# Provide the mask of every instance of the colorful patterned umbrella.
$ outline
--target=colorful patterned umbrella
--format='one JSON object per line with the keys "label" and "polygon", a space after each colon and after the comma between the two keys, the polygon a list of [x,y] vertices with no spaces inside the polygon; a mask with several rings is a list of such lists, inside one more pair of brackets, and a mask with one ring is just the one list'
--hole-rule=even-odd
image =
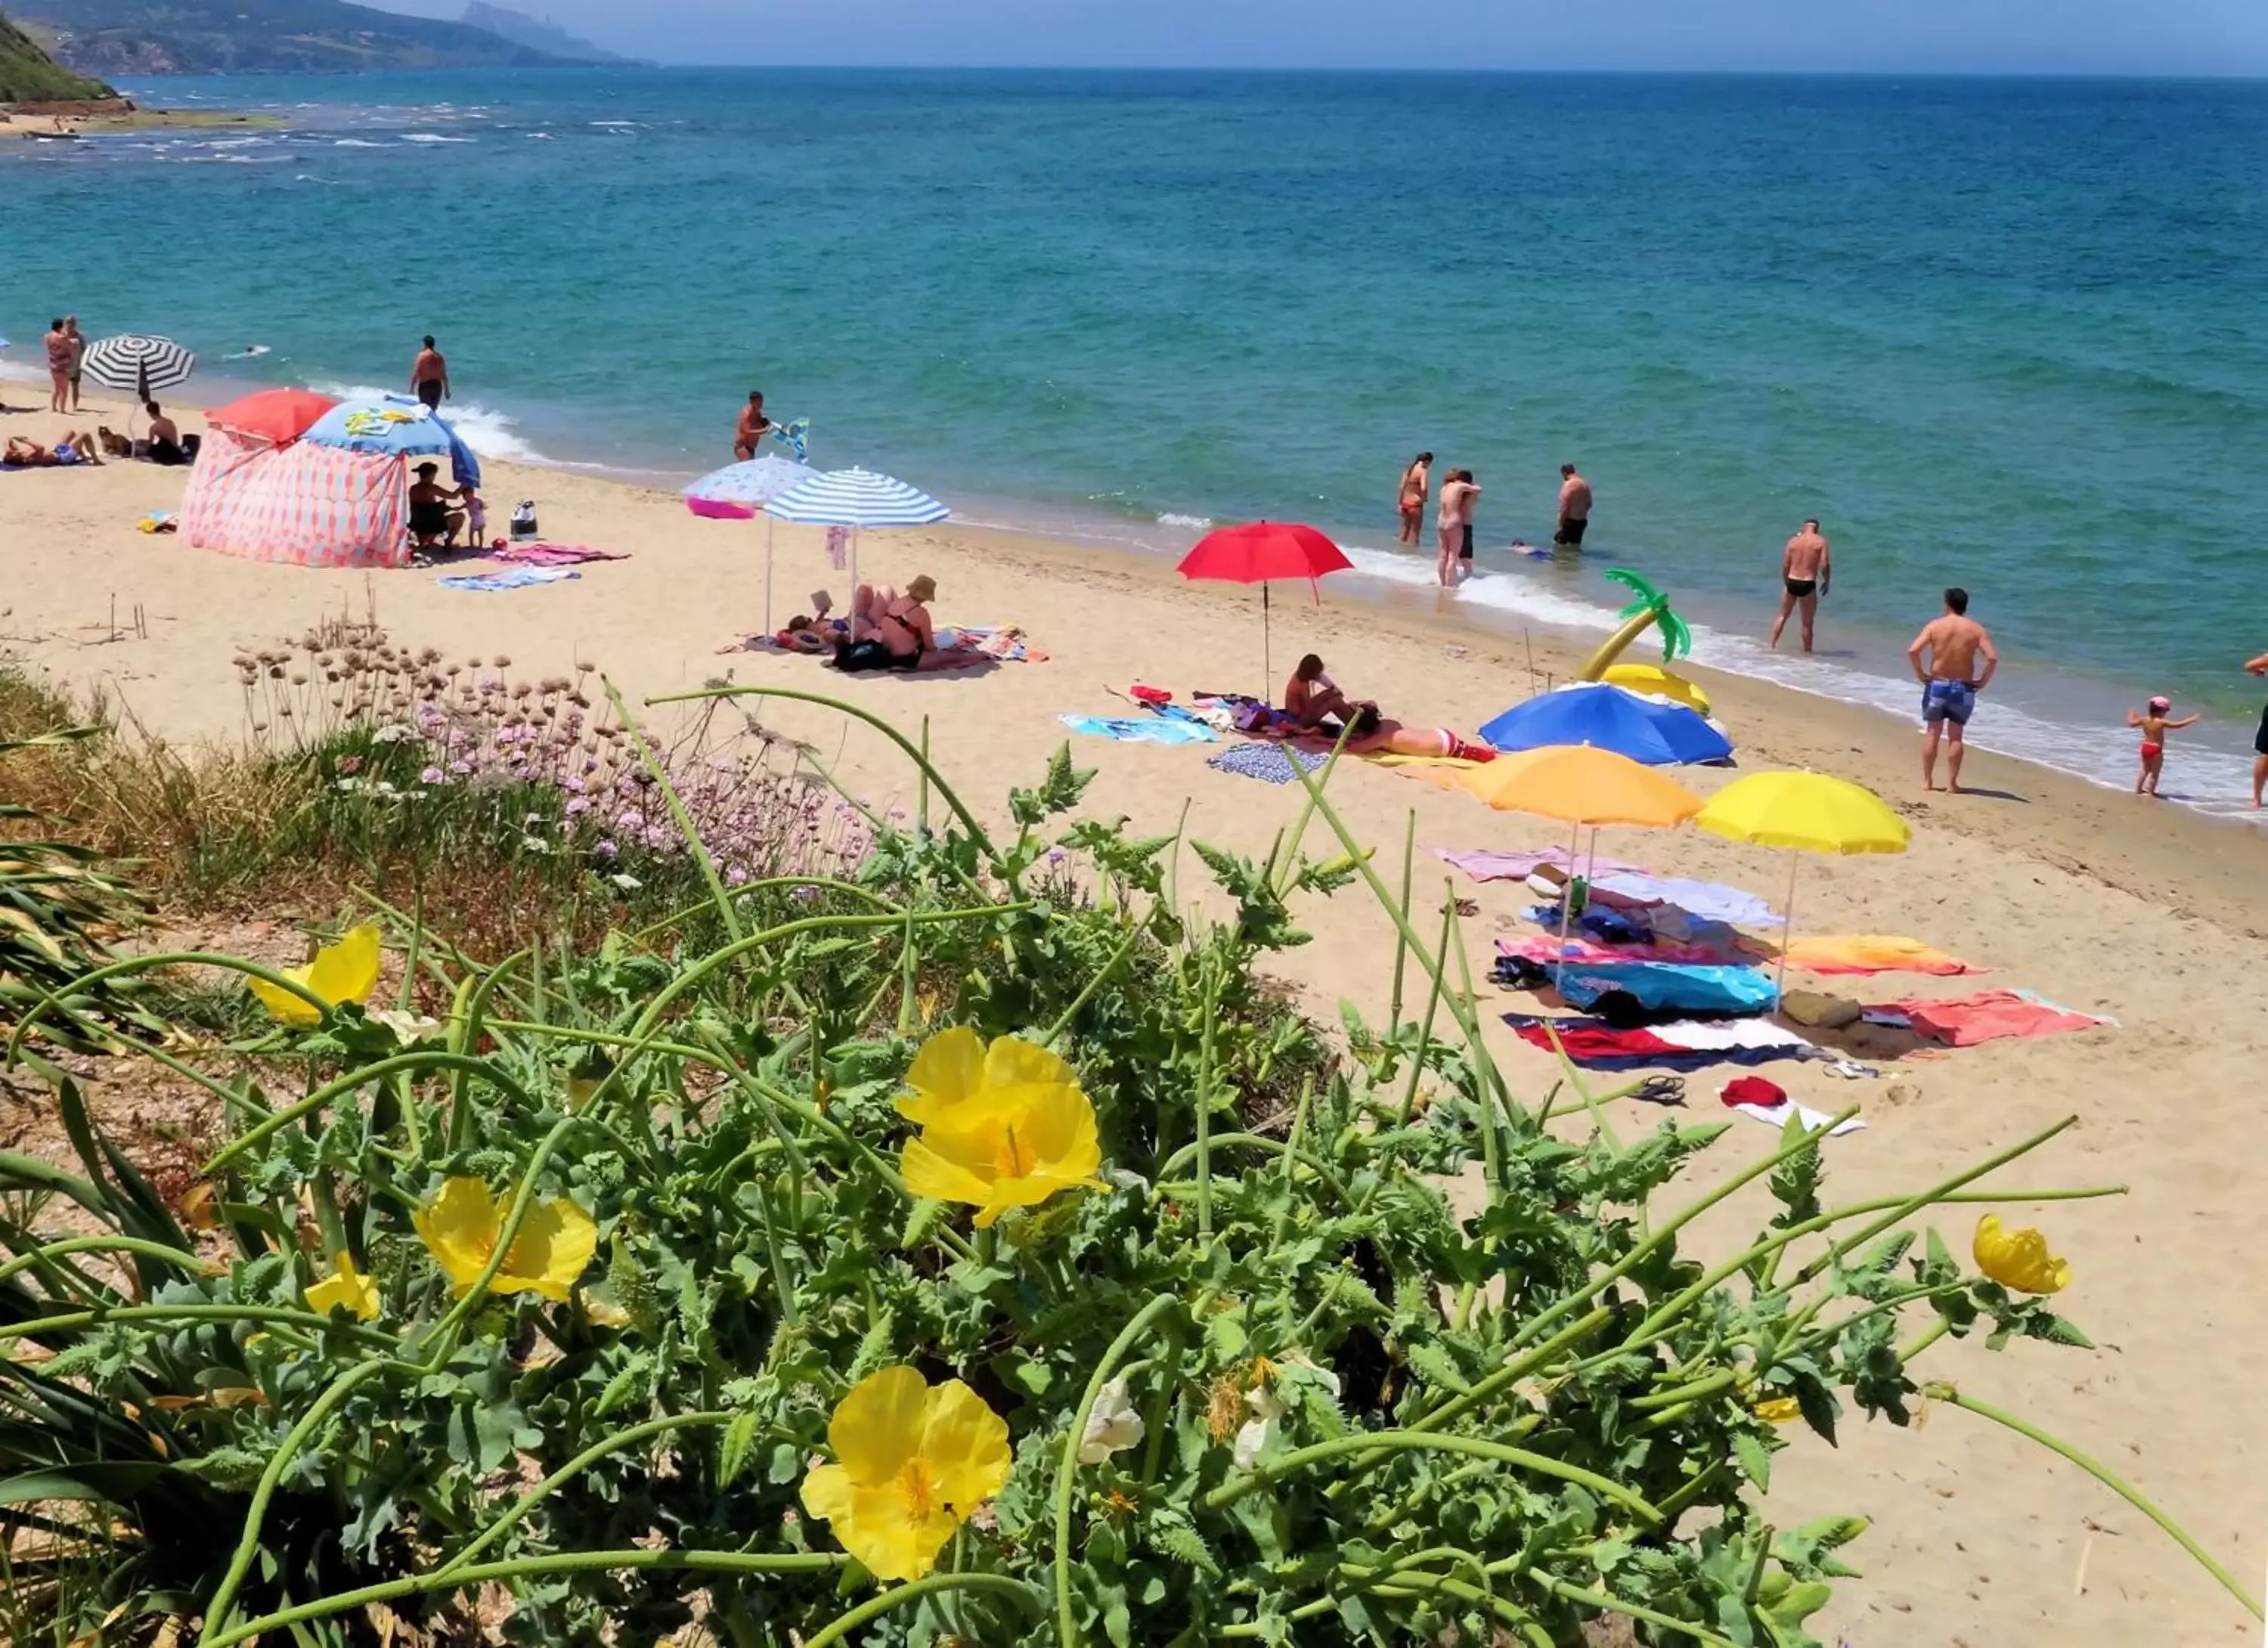
{"label": "colorful patterned umbrella", "polygon": [[711,519],[753,519],[767,503],[818,474],[804,464],[768,453],[753,460],[737,462],[710,473],[683,489],[688,509],[696,515]]}
{"label": "colorful patterned umbrella", "polygon": [[404,457],[446,456],[458,482],[480,485],[479,461],[450,425],[415,399],[388,395],[376,401],[340,402],[306,430],[301,438],[313,444],[351,451]]}

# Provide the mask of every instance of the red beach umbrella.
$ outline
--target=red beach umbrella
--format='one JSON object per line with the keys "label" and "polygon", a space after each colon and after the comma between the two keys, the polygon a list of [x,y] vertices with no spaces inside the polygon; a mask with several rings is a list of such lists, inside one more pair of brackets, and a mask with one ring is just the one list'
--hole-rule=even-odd
{"label": "red beach umbrella", "polygon": [[1259,521],[1215,530],[1198,541],[1178,565],[1181,575],[1192,579],[1261,584],[1263,590],[1263,673],[1272,698],[1272,673],[1269,635],[1269,582],[1281,578],[1305,578],[1310,582],[1312,593],[1320,600],[1314,581],[1326,574],[1352,566],[1339,547],[1322,532],[1302,524]]}
{"label": "red beach umbrella", "polygon": [[239,434],[268,440],[280,446],[297,439],[324,415],[341,403],[335,399],[302,388],[278,388],[256,392],[205,414],[206,423]]}

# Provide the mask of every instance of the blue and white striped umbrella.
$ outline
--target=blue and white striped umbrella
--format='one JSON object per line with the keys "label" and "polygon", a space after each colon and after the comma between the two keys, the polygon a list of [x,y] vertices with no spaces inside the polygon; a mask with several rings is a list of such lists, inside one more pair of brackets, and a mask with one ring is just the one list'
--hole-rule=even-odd
{"label": "blue and white striped umbrella", "polygon": [[711,518],[745,519],[753,517],[761,506],[819,473],[804,465],[769,452],[754,460],[737,462],[710,473],[683,489],[692,512]]}
{"label": "blue and white striped umbrella", "polygon": [[767,501],[765,513],[794,523],[865,529],[928,525],[946,519],[951,512],[945,504],[920,490],[891,477],[859,468],[817,473],[786,492]]}

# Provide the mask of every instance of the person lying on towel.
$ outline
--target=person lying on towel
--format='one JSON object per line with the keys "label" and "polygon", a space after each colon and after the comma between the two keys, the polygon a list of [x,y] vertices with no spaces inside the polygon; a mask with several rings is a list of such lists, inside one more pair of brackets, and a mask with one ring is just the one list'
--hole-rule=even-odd
{"label": "person lying on towel", "polygon": [[1285,688],[1282,713],[1297,730],[1336,742],[1343,729],[1348,733],[1344,749],[1353,754],[1387,754],[1485,761],[1494,754],[1485,747],[1469,745],[1447,728],[1410,728],[1384,717],[1374,701],[1349,699],[1330,680],[1318,654],[1303,655]]}
{"label": "person lying on towel", "polygon": [[836,667],[849,672],[885,669],[908,671],[934,666],[945,658],[934,648],[934,626],[926,605],[937,594],[934,578],[924,574],[911,580],[902,593],[893,587],[860,585],[855,592],[850,634],[836,647]]}
{"label": "person lying on towel", "polygon": [[22,437],[8,437],[0,462],[11,467],[68,467],[78,464],[99,462],[89,438],[76,431],[67,430],[50,448]]}

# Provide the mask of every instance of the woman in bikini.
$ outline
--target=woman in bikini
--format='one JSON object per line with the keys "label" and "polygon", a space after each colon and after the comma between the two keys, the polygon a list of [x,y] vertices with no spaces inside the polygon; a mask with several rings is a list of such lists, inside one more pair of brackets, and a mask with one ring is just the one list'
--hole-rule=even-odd
{"label": "woman in bikini", "polygon": [[852,635],[836,651],[836,668],[852,672],[881,668],[908,671],[919,669],[933,659],[934,629],[925,604],[936,595],[935,580],[924,574],[910,581],[902,593],[889,586],[860,586],[854,593]]}
{"label": "woman in bikini", "polygon": [[1434,457],[1431,452],[1422,452],[1405,469],[1400,482],[1397,502],[1400,517],[1402,543],[1415,545],[1420,541],[1423,517],[1430,491],[1430,466]]}

